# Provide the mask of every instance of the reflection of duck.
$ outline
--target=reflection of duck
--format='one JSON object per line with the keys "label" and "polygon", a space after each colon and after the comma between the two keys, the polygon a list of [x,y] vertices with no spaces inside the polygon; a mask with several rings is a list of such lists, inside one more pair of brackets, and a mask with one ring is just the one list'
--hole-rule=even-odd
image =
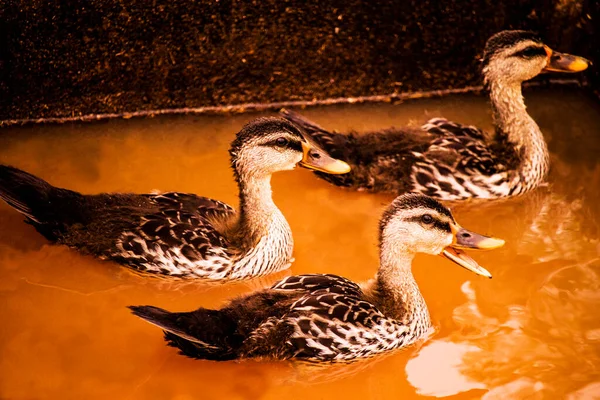
{"label": "reflection of duck", "polygon": [[[600,357],[597,350],[600,339],[600,328],[596,311],[600,303],[600,259],[596,258],[587,262],[557,267],[542,280],[524,289],[517,289],[518,293],[529,292],[526,304],[516,304],[504,301],[504,313],[497,311],[491,315],[483,297],[507,296],[496,290],[489,296],[483,291],[477,295],[471,282],[466,282],[462,288],[468,301],[454,310],[453,319],[457,327],[448,337],[430,341],[406,364],[406,371],[409,381],[421,395],[444,397],[476,389],[484,389],[488,392],[479,397],[486,400],[510,398],[564,398],[568,399],[597,398],[589,395],[599,388],[597,368],[600,362]],[[431,380],[431,373],[436,375],[437,380]]]}
{"label": "reflection of duck", "polygon": [[[480,229],[495,229],[497,233],[511,243],[513,252],[504,252],[499,257],[519,257],[519,263],[531,264],[529,271],[538,270],[543,275],[548,271],[544,263],[559,263],[578,261],[585,261],[600,254],[599,215],[600,209],[597,204],[600,193],[600,166],[591,169],[588,165],[579,167],[567,166],[557,158],[552,168],[553,182],[551,188],[539,188],[517,198],[491,202],[477,201],[475,208],[472,203],[458,203],[454,208],[455,214],[466,216],[468,221],[481,221]],[[531,275],[520,276],[510,273],[513,290],[519,282],[527,286],[531,281]],[[498,274],[513,269],[514,259],[510,258],[498,264]],[[568,167],[568,172],[560,170]]]}
{"label": "reflection of duck", "polygon": [[271,175],[277,171],[290,170],[299,165],[332,173],[348,172],[348,164],[332,159],[290,123],[281,119],[270,118],[257,120],[246,125],[237,135],[231,146],[231,161],[240,192],[240,210],[237,214],[230,206],[218,201],[190,194],[172,192],[154,195],[116,194],[83,195],[70,190],[55,188],[39,178],[12,167],[0,166],[0,198],[26,216],[28,221],[49,240],[68,245],[100,257],[119,261],[140,270],[169,276],[218,279],[231,279],[262,275],[287,268],[292,260],[293,239],[288,223],[273,202],[270,183]]}
{"label": "reflection of duck", "polygon": [[410,194],[398,197],[383,215],[380,225],[380,265],[376,278],[363,288],[344,278],[334,275],[304,275],[288,277],[265,290],[234,300],[220,310],[199,309],[193,312],[173,313],[151,306],[131,306],[134,314],[163,329],[170,344],[179,348],[187,356],[206,359],[223,360],[252,357],[295,358],[317,361],[335,361],[356,359],[408,345],[423,337],[431,327],[428,310],[411,272],[411,262],[416,253],[441,254],[460,265],[480,275],[492,276],[471,258],[462,252],[461,248],[494,248],[502,245],[503,241],[486,237],[467,231],[456,224],[449,210],[433,199],[422,195]]}
{"label": "reflection of duck", "polygon": [[318,175],[335,184],[362,190],[402,193],[412,191],[447,200],[471,198],[496,198],[520,194],[536,187],[542,182],[548,172],[548,150],[539,127],[527,113],[521,91],[521,83],[545,71],[571,72],[584,70],[588,64],[587,60],[577,57],[553,52],[531,33],[523,31],[505,31],[492,36],[487,42],[483,59],[483,72],[485,84],[489,90],[497,135],[490,137],[476,127],[457,124],[441,118],[432,119],[420,129],[392,128],[363,135],[329,132],[291,111],[282,111],[283,116],[301,127],[334,156],[347,162],[353,167],[350,173],[337,176]]}

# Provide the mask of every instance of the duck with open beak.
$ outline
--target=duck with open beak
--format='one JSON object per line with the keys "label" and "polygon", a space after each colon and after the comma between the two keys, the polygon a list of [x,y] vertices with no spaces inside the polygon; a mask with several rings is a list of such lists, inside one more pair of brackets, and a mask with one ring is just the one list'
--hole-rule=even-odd
{"label": "duck with open beak", "polygon": [[337,159],[332,158],[329,154],[322,149],[307,135],[303,135],[304,140],[302,143],[303,157],[299,164],[300,166],[329,174],[343,174],[348,173],[351,169],[349,165],[345,162]]}
{"label": "duck with open beak", "polygon": [[580,72],[586,69],[591,63],[590,61],[582,57],[558,52],[554,51],[547,46],[544,46],[547,56],[547,62],[546,67],[542,70],[545,72]]}
{"label": "duck with open beak", "polygon": [[495,249],[503,246],[506,242],[501,239],[484,236],[467,230],[457,224],[451,227],[452,232],[454,236],[453,243],[444,249],[440,255],[445,257],[466,269],[480,275],[490,278],[492,278],[491,273],[481,266],[461,249],[488,250]]}

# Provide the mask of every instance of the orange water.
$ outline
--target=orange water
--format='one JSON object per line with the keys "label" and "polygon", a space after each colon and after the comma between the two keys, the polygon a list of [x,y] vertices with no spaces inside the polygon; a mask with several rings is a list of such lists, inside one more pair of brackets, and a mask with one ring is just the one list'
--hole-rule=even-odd
{"label": "orange water", "polygon": [[[230,297],[246,293],[290,273],[329,272],[360,281],[370,278],[377,268],[376,229],[378,216],[394,196],[357,193],[332,187],[303,170],[280,173],[273,180],[274,199],[290,223],[295,239],[295,262],[290,271],[251,282],[215,285],[172,283],[138,276],[111,262],[101,262],[64,247],[51,245],[6,204],[0,203],[0,399],[222,399],[340,398],[349,399],[413,398],[432,396],[466,399],[553,398],[585,399],[600,395],[600,106],[577,91],[527,91],[528,108],[546,135],[552,155],[550,186],[514,200],[453,204],[456,219],[467,228],[507,239],[504,249],[472,255],[495,276],[492,280],[480,278],[439,257],[420,256],[413,267],[436,327],[436,333],[424,343],[374,359],[345,366],[308,367],[287,362],[213,362],[187,359],[165,345],[160,330],[129,314],[126,305],[149,304],[180,311],[221,305]],[[11,164],[38,175],[56,185],[85,193],[164,190],[192,192],[237,204],[236,191],[228,164],[227,146],[243,123],[257,115],[246,114],[237,116],[201,117],[191,116],[107,121],[102,123],[0,129],[0,163]],[[392,105],[358,105],[305,110],[304,114],[328,128],[365,130],[421,122],[437,115],[490,129],[491,121],[485,97],[462,96]]]}

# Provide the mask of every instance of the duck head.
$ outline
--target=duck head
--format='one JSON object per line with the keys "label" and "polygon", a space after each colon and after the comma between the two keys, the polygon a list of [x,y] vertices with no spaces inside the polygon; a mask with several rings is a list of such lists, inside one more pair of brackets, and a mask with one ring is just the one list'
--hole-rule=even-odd
{"label": "duck head", "polygon": [[486,82],[499,82],[507,84],[519,84],[534,77],[543,72],[580,72],[587,68],[590,62],[584,58],[554,51],[540,40],[534,32],[515,30],[500,32],[492,36],[486,43],[483,59],[483,72]]}
{"label": "duck head", "polygon": [[380,235],[381,251],[393,254],[408,253],[423,253],[443,256],[474,273],[491,278],[491,274],[463,251],[464,249],[483,250],[494,249],[505,245],[503,240],[485,236],[469,231],[462,227],[456,222],[449,209],[434,199],[420,194],[405,194],[396,198],[384,213],[380,223]]}
{"label": "duck head", "polygon": [[350,168],[347,163],[333,158],[316,144],[311,138],[304,134],[292,123],[282,118],[259,118],[245,125],[237,135],[230,148],[231,161],[234,168],[240,176],[267,176],[280,171],[291,170],[298,166],[331,174],[341,174],[349,172]]}

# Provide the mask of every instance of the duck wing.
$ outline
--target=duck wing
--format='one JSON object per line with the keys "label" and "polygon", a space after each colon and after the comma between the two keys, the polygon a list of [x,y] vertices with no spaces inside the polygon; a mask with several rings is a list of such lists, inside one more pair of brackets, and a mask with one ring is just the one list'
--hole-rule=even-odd
{"label": "duck wing", "polygon": [[209,218],[220,217],[226,217],[235,214],[235,210],[230,206],[223,202],[205,197],[198,196],[194,194],[174,192],[165,192],[167,193],[144,195],[148,198],[155,202],[163,210],[177,210],[192,213],[196,213],[203,217]]}
{"label": "duck wing", "polygon": [[444,118],[433,118],[421,127],[421,129],[440,137],[467,137],[476,140],[485,140],[486,134],[484,131],[474,126],[461,124],[450,121]]}
{"label": "duck wing", "polygon": [[332,361],[350,360],[360,357],[366,357],[402,345],[408,332],[407,328],[388,318],[370,302],[364,300],[362,296],[334,293],[323,290],[318,290],[304,296],[293,304],[290,312],[286,317],[286,324],[293,327],[293,332],[287,341],[292,357],[311,360]]}
{"label": "duck wing", "polygon": [[[411,128],[391,128],[380,131],[367,133],[355,136],[355,147],[346,160],[351,166],[352,170],[345,179],[348,186],[370,191],[402,193],[410,191],[418,191],[431,196],[444,198],[452,192],[450,183],[443,182],[453,180],[453,175],[462,175],[463,179],[491,177],[519,164],[512,155],[499,152],[508,146],[488,141],[485,133],[476,127],[458,124],[436,117],[419,129]],[[474,193],[466,193],[465,197],[472,197]],[[460,186],[459,182],[453,185]]]}
{"label": "duck wing", "polygon": [[476,127],[457,124],[441,118],[435,118],[421,128],[437,136],[424,151],[412,153],[415,159],[411,174],[411,178],[414,190],[430,196],[451,200],[455,200],[473,197],[493,198],[507,195],[510,189],[509,184],[511,177],[511,171],[518,169],[520,161],[520,154],[512,149],[512,145],[494,140],[489,140],[484,132]]}
{"label": "duck wing", "polygon": [[310,294],[316,291],[323,290],[327,292],[360,296],[362,292],[359,286],[353,282],[345,278],[331,274],[306,274],[288,277],[278,282],[271,287],[272,290],[281,291],[303,291]]}
{"label": "duck wing", "polygon": [[132,224],[128,230],[122,232],[116,242],[116,250],[112,252],[111,257],[145,271],[175,276],[199,276],[214,279],[224,279],[228,274],[233,251],[229,242],[213,223],[218,219],[225,219],[234,215],[235,211],[228,205],[219,201],[191,194],[171,192],[155,195],[142,195],[157,206],[157,211],[140,215],[138,224]]}
{"label": "duck wing", "polygon": [[[441,118],[431,120],[421,128],[439,137],[432,140],[429,147],[423,152],[417,156],[419,162],[428,161],[432,165],[441,165],[453,171],[465,174],[492,175],[506,169],[498,163],[493,151],[487,144],[485,133],[476,127],[458,124]],[[443,175],[451,173],[442,168]]]}
{"label": "duck wing", "polygon": [[[363,292],[358,285],[344,278],[334,275],[310,274],[289,277],[272,286],[273,291],[305,291],[290,307],[289,311],[280,324],[289,330],[286,342],[286,357],[292,357],[311,360],[328,361],[350,360],[359,357],[365,357],[397,346],[402,340],[402,332],[408,332],[407,328],[388,318],[370,302],[364,300]],[[274,320],[267,323],[276,326]],[[285,331],[283,327],[278,327],[279,331]]]}

